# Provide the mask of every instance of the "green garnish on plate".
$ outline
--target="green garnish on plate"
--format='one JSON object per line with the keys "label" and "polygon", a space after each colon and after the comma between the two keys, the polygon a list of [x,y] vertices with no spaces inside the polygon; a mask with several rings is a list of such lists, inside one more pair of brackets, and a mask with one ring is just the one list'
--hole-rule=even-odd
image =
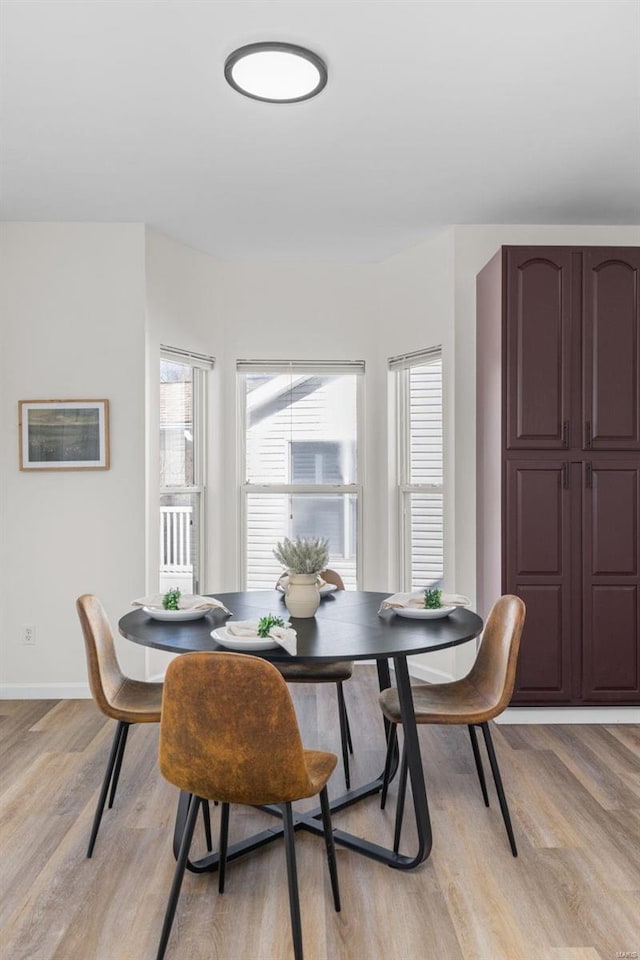
{"label": "green garnish on plate", "polygon": [[258,623],[258,636],[262,638],[268,638],[273,627],[284,627],[284,621],[281,617],[268,614],[268,615],[261,617]]}
{"label": "green garnish on plate", "polygon": [[425,590],[424,597],[424,605],[426,609],[440,609],[442,606],[442,591],[437,588]]}
{"label": "green garnish on plate", "polygon": [[181,592],[179,588],[173,588],[163,595],[162,603],[163,609],[170,611],[175,611],[179,610],[179,603],[181,595]]}

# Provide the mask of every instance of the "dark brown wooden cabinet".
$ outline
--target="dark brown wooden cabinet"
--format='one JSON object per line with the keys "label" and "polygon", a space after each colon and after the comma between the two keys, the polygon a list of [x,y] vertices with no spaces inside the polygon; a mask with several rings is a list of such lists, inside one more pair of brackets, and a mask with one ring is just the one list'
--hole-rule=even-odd
{"label": "dark brown wooden cabinet", "polygon": [[640,451],[640,332],[639,328],[640,268],[640,253],[606,248],[585,251],[583,262],[583,417],[584,425],[583,448],[589,450]]}
{"label": "dark brown wooden cabinet", "polygon": [[479,609],[485,616],[499,592],[521,595],[528,607],[513,704],[632,704],[640,701],[640,248],[503,247],[478,276],[477,383],[477,547]]}
{"label": "dark brown wooden cabinet", "polygon": [[583,531],[583,694],[589,700],[607,703],[640,694],[640,465],[636,456],[635,462],[628,460],[589,461],[584,464]]}
{"label": "dark brown wooden cabinet", "polygon": [[[510,459],[506,464],[506,569],[508,573],[508,592],[520,595],[527,605],[527,616],[518,669],[517,686],[522,702],[534,702],[543,697],[550,701],[564,701],[571,698],[572,661],[571,640],[571,506],[567,463],[554,460],[523,461]],[[529,637],[538,638],[530,643]]]}
{"label": "dark brown wooden cabinet", "polygon": [[506,291],[510,321],[506,329],[506,445],[509,450],[521,449],[560,450],[568,445],[567,429],[570,419],[571,389],[571,254],[566,251],[545,255],[519,249],[509,249],[506,253],[509,282]]}

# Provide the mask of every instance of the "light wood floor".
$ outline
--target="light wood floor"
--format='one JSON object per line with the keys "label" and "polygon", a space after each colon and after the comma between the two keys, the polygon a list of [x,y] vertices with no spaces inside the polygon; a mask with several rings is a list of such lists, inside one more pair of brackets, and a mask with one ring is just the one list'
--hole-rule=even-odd
{"label": "light wood floor", "polygon": [[[640,740],[637,727],[615,726],[494,726],[494,739],[512,812],[520,856],[512,859],[492,786],[490,811],[483,806],[465,727],[420,729],[434,831],[432,857],[416,871],[403,874],[338,847],[338,860],[343,906],[341,915],[332,910],[322,839],[300,832],[297,839],[305,960],[614,960],[617,951],[640,950]],[[87,701],[0,701],[1,841],[0,956],[5,960],[145,960],[154,958],[173,869],[170,841],[177,791],[161,779],[156,766],[157,726],[132,727],[115,807],[105,815],[92,861],[85,858],[89,829],[114,727]],[[292,957],[283,848],[280,841],[229,867],[225,895],[217,895],[217,875],[186,876],[166,960],[288,960]],[[354,734],[354,782],[365,782],[381,770],[383,751],[374,668],[360,668],[346,690]],[[297,686],[295,696],[307,746],[338,749],[334,686]],[[333,818],[336,825],[387,844],[392,832],[395,786],[384,814],[373,797]],[[263,828],[270,818],[252,809],[232,808],[230,841]],[[407,815],[403,847],[412,847],[411,817]],[[333,776],[333,792],[343,792],[340,767]]]}

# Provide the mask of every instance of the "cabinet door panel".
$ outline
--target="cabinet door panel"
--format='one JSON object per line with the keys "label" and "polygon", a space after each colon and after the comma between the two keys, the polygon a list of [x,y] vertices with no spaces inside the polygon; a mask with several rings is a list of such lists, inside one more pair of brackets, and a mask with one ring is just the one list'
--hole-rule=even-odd
{"label": "cabinet door panel", "polygon": [[513,471],[516,486],[513,517],[515,541],[517,576],[562,576],[563,557],[562,552],[562,498],[559,494],[559,485],[562,481],[561,465],[554,464],[550,466],[518,468]]}
{"label": "cabinet door panel", "polygon": [[507,377],[506,445],[508,449],[562,449],[568,442],[567,427],[570,419],[571,279],[571,255],[569,251],[540,249],[537,253],[530,249],[512,249],[507,252],[507,313],[506,317]]}
{"label": "cabinet door panel", "polygon": [[583,275],[584,290],[583,371],[584,442],[585,449],[602,450],[640,450],[640,250],[605,249],[585,251]]}
{"label": "cabinet door panel", "polygon": [[583,697],[589,701],[618,702],[640,696],[640,467],[636,461],[607,461],[585,465],[584,532]]}
{"label": "cabinet door panel", "polygon": [[591,467],[590,507],[588,543],[590,541],[588,568],[592,577],[620,575],[634,577],[638,572],[638,468],[632,463],[621,465],[613,463],[604,463]]}
{"label": "cabinet door panel", "polygon": [[567,659],[565,655],[566,616],[564,592],[561,585],[547,585],[541,586],[522,584],[516,584],[512,592],[521,597],[527,606],[526,619],[519,657],[514,702],[526,702],[530,700],[539,700],[542,695],[551,700],[570,699],[570,689]]}
{"label": "cabinet door panel", "polygon": [[571,643],[572,616],[569,465],[558,461],[511,461],[507,463],[506,490],[506,563],[505,590],[521,596],[528,608],[521,646],[513,703],[542,702],[569,702],[572,696]]}

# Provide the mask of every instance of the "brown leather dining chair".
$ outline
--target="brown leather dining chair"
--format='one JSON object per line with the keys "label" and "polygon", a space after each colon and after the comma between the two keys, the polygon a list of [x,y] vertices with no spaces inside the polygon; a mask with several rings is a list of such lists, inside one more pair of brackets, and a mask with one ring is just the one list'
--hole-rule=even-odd
{"label": "brown leather dining chair", "polygon": [[[343,687],[343,682],[351,678],[353,670],[353,661],[343,661],[329,664],[282,663],[274,664],[288,683],[335,683],[336,687],[343,765],[346,787],[350,787],[349,753],[353,754],[353,747],[350,728]],[[341,576],[335,571],[328,569],[320,572],[320,577],[328,583],[334,584],[338,591],[344,591],[345,587]]]}
{"label": "brown leather dining chair", "polygon": [[[489,723],[507,707],[513,692],[520,640],[525,618],[525,605],[519,597],[506,594],[495,603],[487,619],[474,665],[464,679],[440,684],[423,684],[412,686],[416,724],[467,724],[479,780],[485,805],[490,805],[476,733],[476,726],[482,730],[502,814],[513,856],[518,855],[509,811],[490,731]],[[385,804],[392,756],[395,749],[397,725],[401,723],[400,707],[397,691],[392,687],[380,693],[380,703],[384,716],[391,722],[381,804]],[[394,843],[394,850],[398,852],[401,832],[407,781],[407,757],[403,749],[398,790]]]}
{"label": "brown leather dining chair", "polygon": [[[100,600],[95,595],[85,594],[77,599],[76,606],[84,638],[90,689],[96,705],[106,716],[117,721],[111,750],[94,817],[88,848],[87,857],[91,858],[100,826],[106,799],[109,792],[108,809],[112,808],[115,797],[126,746],[129,726],[139,723],[160,723],[163,684],[158,682],[147,682],[130,679],[123,674],[118,663],[110,624]],[[208,848],[212,849],[208,806],[203,812]]]}
{"label": "brown leather dining chair", "polygon": [[220,803],[219,892],[224,893],[230,804],[281,804],[285,844],[290,910],[295,960],[302,960],[303,952],[295,852],[292,801],[319,795],[335,910],[340,911],[338,880],[327,788],[327,782],[338,761],[334,753],[304,749],[291,696],[281,675],[270,662],[245,654],[214,652],[187,653],[173,660],[166,673],[160,736],[160,770],[166,779],[191,796],[156,960],[164,957],[176,909],[199,806],[211,798]]}

